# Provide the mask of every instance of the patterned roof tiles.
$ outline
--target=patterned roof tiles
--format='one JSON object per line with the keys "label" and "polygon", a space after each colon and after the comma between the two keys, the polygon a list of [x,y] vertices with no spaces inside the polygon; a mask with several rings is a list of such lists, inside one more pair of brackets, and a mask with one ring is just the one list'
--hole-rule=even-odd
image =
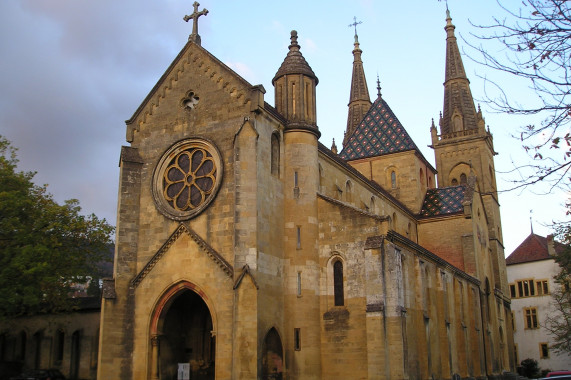
{"label": "patterned roof tiles", "polygon": [[425,217],[436,216],[451,214],[463,211],[463,203],[466,192],[466,187],[463,185],[442,188],[428,189],[420,213],[420,215]]}
{"label": "patterned roof tiles", "polygon": [[366,114],[363,119],[350,138],[347,144],[340,153],[340,157],[345,160],[352,160],[411,150],[418,149],[409,135],[388,105],[380,96]]}

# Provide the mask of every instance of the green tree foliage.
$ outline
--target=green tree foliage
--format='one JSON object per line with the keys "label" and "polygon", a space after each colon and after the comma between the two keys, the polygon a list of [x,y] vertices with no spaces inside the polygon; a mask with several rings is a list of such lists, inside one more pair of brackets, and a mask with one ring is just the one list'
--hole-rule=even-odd
{"label": "green tree foliage", "polygon": [[539,182],[551,184],[551,189],[556,187],[568,190],[570,186],[571,152],[571,137],[569,128],[571,124],[571,2],[564,0],[523,0],[519,2],[496,1],[506,11],[502,17],[494,17],[492,23],[487,25],[476,25],[481,33],[474,35],[483,43],[478,46],[468,43],[476,51],[469,56],[478,63],[525,80],[536,97],[531,96],[520,97],[516,94],[504,92],[504,86],[485,77],[486,82],[497,91],[492,90],[487,94],[488,102],[496,111],[521,115],[536,115],[540,117],[541,123],[525,125],[517,136],[522,142],[524,149],[531,154],[532,162],[528,164],[518,165],[515,170],[519,175],[519,179],[514,180],[514,188],[535,184]]}
{"label": "green tree foliage", "polygon": [[539,376],[540,372],[539,366],[537,361],[533,359],[529,358],[521,361],[520,366],[518,369],[519,374],[528,378],[536,378]]}
{"label": "green tree foliage", "polygon": [[113,229],[104,219],[99,219],[94,215],[85,216],[80,213],[81,209],[77,200],[68,200],[62,205],[58,204],[46,190],[46,186],[35,185],[32,181],[35,173],[18,171],[16,151],[5,138],[0,135],[0,316],[10,316],[68,309],[72,304],[68,296],[70,284],[77,281],[84,282],[86,277],[96,274],[98,263],[108,259],[108,250]]}
{"label": "green tree foliage", "polygon": [[560,226],[558,235],[561,242],[565,244],[565,249],[555,256],[555,261],[560,265],[560,271],[555,277],[555,281],[559,286],[552,294],[554,306],[557,312],[549,315],[546,320],[545,327],[549,332],[552,338],[551,348],[557,352],[563,354],[571,354],[571,226],[568,224]]}

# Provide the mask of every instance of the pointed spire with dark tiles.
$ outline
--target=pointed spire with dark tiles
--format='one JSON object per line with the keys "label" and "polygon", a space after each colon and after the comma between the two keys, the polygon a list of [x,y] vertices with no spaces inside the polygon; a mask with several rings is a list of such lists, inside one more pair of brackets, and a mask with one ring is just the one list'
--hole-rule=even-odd
{"label": "pointed spire with dark tiles", "polygon": [[[346,147],[349,139],[367,112],[368,112],[372,105],[369,94],[361,57],[362,51],[359,46],[358,36],[355,28],[355,38],[353,54],[354,58],[353,67],[351,86],[347,124],[347,126],[343,141],[343,147]],[[355,23],[349,26],[356,25]]]}
{"label": "pointed spire with dark tiles", "polygon": [[446,11],[446,23],[445,30],[447,35],[446,42],[446,63],[445,72],[443,113],[440,119],[440,130],[442,135],[472,129],[477,129],[479,120],[474,103],[470,88],[470,83],[466,75],[454,31],[455,27],[452,22],[448,8]]}
{"label": "pointed spire with dark tiles", "polygon": [[343,160],[352,160],[378,156],[386,154],[414,150],[419,150],[410,136],[395,115],[389,106],[381,96],[379,91],[379,96],[373,104],[352,133],[348,138],[348,142],[344,144],[343,149],[339,155]]}

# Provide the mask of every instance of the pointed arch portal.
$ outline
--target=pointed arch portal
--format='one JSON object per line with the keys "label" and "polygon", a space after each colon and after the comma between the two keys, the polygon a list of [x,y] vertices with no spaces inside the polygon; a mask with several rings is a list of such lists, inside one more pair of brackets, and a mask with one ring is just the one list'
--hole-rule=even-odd
{"label": "pointed arch portal", "polygon": [[283,351],[281,339],[276,329],[272,327],[268,332],[264,340],[262,362],[262,379],[267,380],[279,380],[283,379],[283,373],[284,369],[283,362]]}
{"label": "pointed arch portal", "polygon": [[213,380],[215,376],[215,338],[212,315],[203,293],[190,283],[181,283],[167,291],[156,308],[151,326],[151,379],[178,379],[179,364],[188,364],[189,378],[200,380]]}

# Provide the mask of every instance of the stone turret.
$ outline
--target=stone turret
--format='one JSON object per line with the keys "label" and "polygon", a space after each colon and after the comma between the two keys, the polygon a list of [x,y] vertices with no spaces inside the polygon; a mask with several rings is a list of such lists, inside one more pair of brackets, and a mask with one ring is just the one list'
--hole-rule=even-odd
{"label": "stone turret", "polygon": [[320,133],[316,123],[316,86],[318,83],[318,79],[300,51],[300,46],[297,41],[298,37],[296,30],[291,31],[291,43],[289,46],[289,52],[277,72],[272,81],[275,88],[275,94],[276,108],[287,120],[286,130],[297,129],[302,129],[310,131],[319,137]]}
{"label": "stone turret", "polygon": [[284,303],[285,315],[289,315],[285,322],[285,328],[292,340],[286,340],[286,367],[291,369],[292,378],[318,379],[321,375],[320,302],[319,288],[314,285],[320,282],[320,261],[317,248],[319,237],[317,199],[319,188],[318,140],[320,133],[316,124],[315,90],[318,80],[313,71],[299,51],[297,31],[292,31],[289,51],[273,80],[275,88],[276,108],[286,119],[284,127],[284,223],[284,266],[285,280]]}

